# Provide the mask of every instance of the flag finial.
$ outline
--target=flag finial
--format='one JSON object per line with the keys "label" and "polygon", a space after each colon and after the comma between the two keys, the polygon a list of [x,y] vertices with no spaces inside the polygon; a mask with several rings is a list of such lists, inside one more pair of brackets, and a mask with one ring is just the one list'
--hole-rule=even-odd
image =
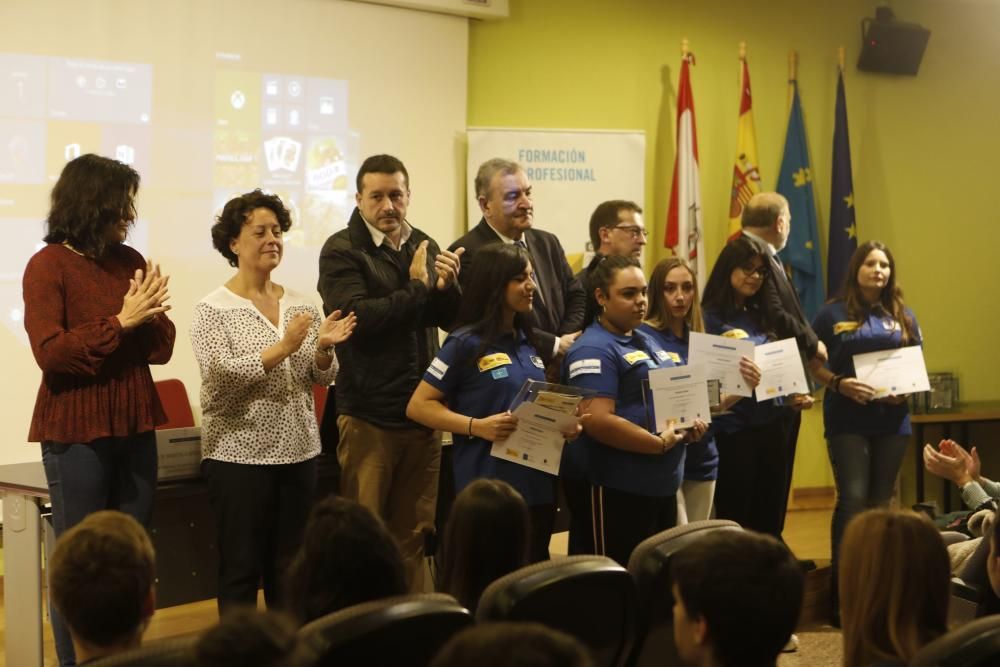
{"label": "flag finial", "polygon": [[683,59],[686,59],[689,53],[689,41],[686,37],[681,40],[681,54]]}
{"label": "flag finial", "polygon": [[739,44],[739,60],[746,60],[747,50],[747,45],[746,41],[741,41]]}
{"label": "flag finial", "polygon": [[837,51],[838,55],[838,64],[839,70],[842,74],[845,69],[846,51],[845,47],[839,47]]}
{"label": "flag finial", "polygon": [[789,50],[789,81],[797,81],[797,66],[798,58],[797,51],[793,50]]}

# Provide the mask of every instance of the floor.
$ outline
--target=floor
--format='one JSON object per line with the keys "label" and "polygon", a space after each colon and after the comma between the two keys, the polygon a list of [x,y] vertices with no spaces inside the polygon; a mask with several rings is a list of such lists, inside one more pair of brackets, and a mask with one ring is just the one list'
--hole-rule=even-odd
{"label": "floor", "polygon": [[[801,647],[798,653],[784,655],[779,662],[780,667],[840,665],[839,632],[822,624],[823,611],[828,603],[826,584],[830,552],[829,530],[831,509],[808,509],[789,511],[784,535],[786,542],[799,559],[814,560],[820,568],[808,576],[803,618],[799,635]],[[158,610],[154,616],[145,636],[146,640],[165,638],[198,632],[214,624],[218,618],[214,599]],[[47,624],[44,628],[44,651],[47,665],[54,664],[54,647],[50,630]],[[553,535],[552,554],[566,554],[566,533]],[[0,606],[0,647],[5,642],[6,610]],[[0,650],[0,667],[5,667],[4,655]]]}

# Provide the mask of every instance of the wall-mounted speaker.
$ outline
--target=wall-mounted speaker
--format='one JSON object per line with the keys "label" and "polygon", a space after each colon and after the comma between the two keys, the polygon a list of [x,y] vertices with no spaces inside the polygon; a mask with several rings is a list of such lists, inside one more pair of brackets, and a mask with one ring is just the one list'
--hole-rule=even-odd
{"label": "wall-mounted speaker", "polygon": [[859,69],[865,71],[916,76],[930,36],[930,31],[917,24],[896,21],[889,7],[878,7],[875,19],[867,18],[862,21],[862,49],[857,65]]}

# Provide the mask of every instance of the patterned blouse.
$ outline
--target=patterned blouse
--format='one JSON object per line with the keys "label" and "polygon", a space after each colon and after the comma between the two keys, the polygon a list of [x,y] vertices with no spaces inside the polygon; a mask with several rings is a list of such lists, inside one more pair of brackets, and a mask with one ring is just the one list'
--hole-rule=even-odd
{"label": "patterned blouse", "polygon": [[[315,364],[315,351],[322,316],[316,307],[303,295],[286,288],[279,304],[279,326],[275,327],[250,301],[237,295],[225,287],[220,287],[202,299],[196,306],[190,333],[202,380],[201,393],[203,458],[246,464],[289,464],[307,460],[319,454],[321,447],[312,391],[312,384],[329,385],[337,375],[338,365],[335,356],[329,369],[322,371]],[[299,350],[268,371],[264,370],[261,354],[264,349],[279,342],[289,321],[303,311],[312,314],[313,323]]]}

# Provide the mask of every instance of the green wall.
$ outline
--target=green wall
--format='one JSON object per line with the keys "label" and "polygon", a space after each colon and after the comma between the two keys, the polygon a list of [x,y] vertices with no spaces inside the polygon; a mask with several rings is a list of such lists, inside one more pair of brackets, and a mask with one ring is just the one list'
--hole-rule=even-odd
{"label": "green wall", "polygon": [[[660,0],[512,0],[509,20],[471,23],[468,120],[470,126],[642,129],[647,136],[646,224],[654,229],[646,259],[651,263],[666,253],[661,246],[674,153],[677,72],[682,38],[688,38],[697,63],[692,72],[698,134],[707,256],[711,262],[723,244],[737,121],[738,42],[747,41],[762,178],[766,188],[774,188],[785,139],[789,50],[798,50],[800,86],[816,188],[820,235],[826,246],[837,47],[847,47],[847,67],[845,74],[859,236],[884,240],[895,253],[899,281],[923,328],[928,369],[957,371],[965,400],[1000,398],[1000,363],[991,348],[1000,298],[990,278],[998,274],[994,250],[1000,237],[992,195],[1000,191],[993,169],[1000,146],[1000,5],[984,1],[915,0],[892,3],[899,19],[922,23],[933,33],[917,78],[860,73],[854,66],[860,47],[860,19],[874,15],[875,1],[820,2],[705,0],[696,3]],[[819,405],[805,419],[796,468],[796,487],[832,485],[823,442]],[[544,228],[544,211],[538,211],[538,224]]]}

